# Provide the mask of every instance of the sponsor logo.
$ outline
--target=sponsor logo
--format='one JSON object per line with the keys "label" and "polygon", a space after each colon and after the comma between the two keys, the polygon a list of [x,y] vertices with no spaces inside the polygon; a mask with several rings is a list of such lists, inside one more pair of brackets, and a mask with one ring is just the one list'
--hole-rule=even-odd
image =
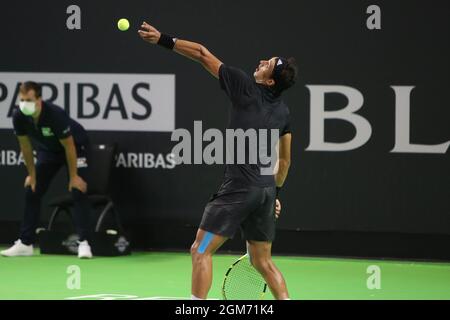
{"label": "sponsor logo", "polygon": [[86,73],[40,73],[0,72],[0,128],[12,129],[12,111],[17,107],[20,84],[25,81],[35,81],[41,84],[43,89],[43,99],[51,102],[65,109],[70,117],[81,123],[87,130],[106,131],[172,132],[175,127],[175,75],[135,74],[108,74]]}
{"label": "sponsor logo", "polygon": [[66,134],[70,132],[71,130],[70,126],[66,128],[63,132],[63,134]]}
{"label": "sponsor logo", "polygon": [[171,153],[170,154],[138,153],[131,152],[127,153],[118,153],[116,160],[116,168],[125,168],[148,169],[174,169],[176,165],[175,155]]}
{"label": "sponsor logo", "polygon": [[70,234],[67,239],[62,242],[62,245],[67,248],[67,249],[70,253],[77,254],[78,252],[78,244],[79,236],[76,234]]}
{"label": "sponsor logo", "polygon": [[130,244],[126,239],[125,237],[121,236],[114,245],[120,253],[124,253],[126,251]]}
{"label": "sponsor logo", "polygon": [[82,158],[78,158],[77,161],[77,168],[87,168],[88,166],[87,159],[83,157]]}
{"label": "sponsor logo", "polygon": [[[372,136],[372,125],[368,119],[357,113],[364,105],[364,96],[360,91],[352,87],[335,85],[307,85],[310,95],[310,108],[311,112],[310,117],[310,141],[306,151],[316,151],[341,152],[355,150],[363,146],[368,143]],[[449,137],[441,137],[447,141],[435,144],[419,144],[412,141],[411,126],[411,113],[410,98],[415,86],[391,86],[395,103],[392,107],[395,112],[395,132],[394,139],[395,143],[391,153],[402,153],[445,154],[448,150],[450,146],[450,142]],[[336,120],[344,121],[353,126],[355,131],[354,137],[350,140],[342,142],[332,142],[326,140],[326,122]],[[347,105],[339,110],[327,110],[326,105],[326,96],[329,94],[338,94],[344,96],[347,100]]]}
{"label": "sponsor logo", "polygon": [[42,135],[46,137],[50,137],[55,135],[54,134],[51,129],[52,128],[46,127],[42,127]]}
{"label": "sponsor logo", "polygon": [[[175,155],[171,153],[167,154],[159,153],[160,154],[150,153],[120,152],[115,159],[115,167],[118,168],[143,169],[165,169],[170,170],[176,167]],[[0,150],[0,167],[4,166],[6,167],[25,165],[24,159],[20,151],[14,150]],[[89,166],[86,158],[77,158],[77,167],[81,168]],[[35,157],[37,153],[34,151]]]}

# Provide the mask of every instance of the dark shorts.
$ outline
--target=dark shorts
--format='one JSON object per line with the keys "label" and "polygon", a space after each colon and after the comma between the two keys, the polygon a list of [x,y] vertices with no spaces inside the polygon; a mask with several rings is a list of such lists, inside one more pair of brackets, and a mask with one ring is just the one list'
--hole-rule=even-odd
{"label": "dark shorts", "polygon": [[242,182],[231,179],[226,179],[217,193],[212,196],[209,202],[206,206],[200,226],[201,229],[211,233],[229,238],[233,238],[240,227],[245,240],[273,242],[275,235],[275,224],[276,220],[275,213],[275,187],[263,187],[249,186]]}

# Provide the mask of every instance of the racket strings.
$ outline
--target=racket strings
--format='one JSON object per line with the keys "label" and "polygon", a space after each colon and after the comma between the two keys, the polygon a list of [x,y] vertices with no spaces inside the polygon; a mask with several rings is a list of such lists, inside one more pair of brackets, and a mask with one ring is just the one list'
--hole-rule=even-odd
{"label": "racket strings", "polygon": [[256,300],[261,299],[265,291],[266,285],[263,278],[255,268],[251,264],[248,258],[244,258],[236,263],[230,271],[224,283],[224,295],[226,300]]}

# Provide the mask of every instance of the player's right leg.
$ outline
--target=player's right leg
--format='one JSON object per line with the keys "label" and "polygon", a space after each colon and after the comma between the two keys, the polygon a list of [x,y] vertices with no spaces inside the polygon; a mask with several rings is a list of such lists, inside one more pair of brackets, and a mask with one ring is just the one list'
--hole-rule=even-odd
{"label": "player's right leg", "polygon": [[196,238],[191,248],[192,266],[192,284],[191,291],[193,299],[206,299],[212,283],[212,256],[228,238],[221,236],[199,229],[197,233]]}
{"label": "player's right leg", "polygon": [[209,202],[206,206],[196,238],[191,250],[193,266],[192,279],[192,292],[193,298],[205,299],[210,288],[212,280],[212,256],[221,245],[228,239],[232,238],[239,229],[240,224],[247,205],[248,192],[247,188],[240,183],[231,179],[225,179],[218,192],[212,196]]}

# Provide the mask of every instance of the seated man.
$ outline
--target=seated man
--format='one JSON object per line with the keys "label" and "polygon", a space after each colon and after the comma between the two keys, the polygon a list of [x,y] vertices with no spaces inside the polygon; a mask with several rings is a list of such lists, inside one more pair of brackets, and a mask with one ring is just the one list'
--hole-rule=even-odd
{"label": "seated man", "polygon": [[[62,166],[66,166],[69,178],[68,188],[72,195],[74,202],[74,219],[79,238],[78,258],[92,258],[91,248],[88,243],[89,229],[90,205],[86,195],[87,185],[85,181],[87,172],[87,150],[89,142],[86,132],[80,124],[70,118],[63,109],[47,102],[43,102],[41,96],[41,86],[34,82],[24,82],[20,88],[20,110],[15,110],[13,117],[13,125],[25,162],[28,174],[25,180],[25,211],[19,238],[11,248],[0,252],[4,256],[31,256],[33,252],[33,245],[36,235],[35,231],[39,220],[42,198],[46,192],[53,178]],[[33,149],[30,138],[37,147],[37,163],[34,163]]]}

